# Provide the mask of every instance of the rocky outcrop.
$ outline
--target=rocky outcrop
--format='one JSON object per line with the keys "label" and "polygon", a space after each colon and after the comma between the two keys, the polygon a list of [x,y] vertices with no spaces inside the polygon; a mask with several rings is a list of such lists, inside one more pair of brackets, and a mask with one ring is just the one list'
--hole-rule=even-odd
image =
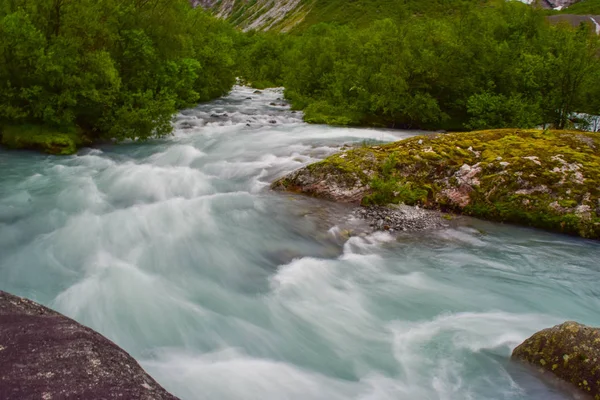
{"label": "rocky outcrop", "polygon": [[568,7],[580,1],[581,0],[537,0],[533,2],[533,3],[549,9],[562,8]]}
{"label": "rocky outcrop", "polygon": [[257,0],[253,1],[235,0],[223,0],[219,1],[211,0],[191,0],[193,5],[198,5],[211,10],[220,18],[227,19],[244,30],[270,30],[272,29],[283,32],[287,32],[302,21],[310,9],[312,2],[304,2],[301,0]]}
{"label": "rocky outcrop", "polygon": [[340,202],[359,203],[365,205],[406,204],[470,215],[484,219],[520,224],[592,238],[600,239],[600,134],[569,131],[513,130],[505,129],[476,132],[420,136],[381,146],[361,147],[340,153],[294,172],[272,183],[272,189],[289,191]]}
{"label": "rocky outcrop", "polygon": [[574,385],[586,394],[591,395],[594,400],[600,400],[600,328],[591,328],[575,322],[566,322],[552,328],[546,329],[536,333],[516,348],[512,354],[512,358],[530,364],[544,374],[551,374]]}
{"label": "rocky outcrop", "polygon": [[134,359],[112,342],[96,332],[62,315],[32,301],[0,291],[0,398],[4,400],[45,399],[144,399],[149,400],[178,399],[163,388],[142,369]]}

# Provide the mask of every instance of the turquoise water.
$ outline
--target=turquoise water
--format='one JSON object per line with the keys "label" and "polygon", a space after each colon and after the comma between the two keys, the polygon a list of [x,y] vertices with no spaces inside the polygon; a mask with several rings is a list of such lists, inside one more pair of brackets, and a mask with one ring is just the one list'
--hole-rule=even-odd
{"label": "turquoise water", "polygon": [[42,302],[106,335],[133,355],[167,389],[184,399],[566,399],[573,396],[541,381],[528,370],[509,361],[511,349],[535,331],[569,319],[600,326],[600,243],[527,229],[461,218],[445,230],[392,236],[380,232],[346,239],[341,230],[367,228],[351,217],[351,207],[269,191],[268,184],[275,178],[336,151],[344,144],[395,140],[415,134],[410,132],[309,126],[280,103],[281,91],[256,92],[238,86],[228,97],[180,114],[174,137],[142,144],[133,143],[83,150],[73,157],[58,158],[26,152],[0,152],[0,289]]}

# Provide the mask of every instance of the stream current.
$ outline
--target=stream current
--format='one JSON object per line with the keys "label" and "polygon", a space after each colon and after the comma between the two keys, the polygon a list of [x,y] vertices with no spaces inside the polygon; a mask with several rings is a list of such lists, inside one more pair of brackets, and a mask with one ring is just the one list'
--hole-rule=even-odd
{"label": "stream current", "polygon": [[512,349],[535,331],[569,320],[600,326],[600,243],[540,231],[464,218],[444,230],[402,233],[397,236],[379,232],[347,237],[345,229],[368,229],[362,221],[353,220],[351,207],[268,190],[270,182],[288,172],[332,154],[345,145],[393,141],[412,136],[416,132],[341,128],[306,124],[281,101],[282,91],[236,87],[227,97],[179,113],[174,136],[150,142],[100,146],[66,158],[0,150],[0,289],[38,301],[104,334],[134,356],[159,383],[181,399],[299,399],[395,399],[571,399],[573,395],[551,385],[509,359]]}

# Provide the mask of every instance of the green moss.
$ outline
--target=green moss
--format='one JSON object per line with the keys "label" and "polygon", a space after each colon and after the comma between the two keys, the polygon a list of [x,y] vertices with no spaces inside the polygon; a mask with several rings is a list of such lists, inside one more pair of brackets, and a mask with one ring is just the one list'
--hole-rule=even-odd
{"label": "green moss", "polygon": [[17,126],[6,126],[2,128],[1,144],[12,149],[29,149],[42,151],[49,154],[60,155],[65,155],[74,154],[79,146],[83,145],[84,140],[82,135],[78,134],[75,129],[60,130],[37,125],[19,125]]}
{"label": "green moss", "polygon": [[541,366],[542,370],[548,371],[585,392],[596,396],[600,395],[600,373],[595,362],[588,362],[592,360],[597,360],[600,356],[600,347],[593,344],[600,334],[600,329],[580,325],[574,322],[565,323],[536,333],[520,345],[513,351],[512,358],[526,362],[536,367]]}
{"label": "green moss", "polygon": [[422,136],[384,145],[356,148],[330,157],[309,167],[311,171],[325,175],[336,174],[351,187],[357,180],[370,185],[370,190],[363,198],[363,204],[379,204],[398,203],[415,204],[470,215],[484,219],[519,224],[591,238],[600,238],[600,216],[597,211],[600,206],[600,134],[570,131],[504,129],[431,136]]}

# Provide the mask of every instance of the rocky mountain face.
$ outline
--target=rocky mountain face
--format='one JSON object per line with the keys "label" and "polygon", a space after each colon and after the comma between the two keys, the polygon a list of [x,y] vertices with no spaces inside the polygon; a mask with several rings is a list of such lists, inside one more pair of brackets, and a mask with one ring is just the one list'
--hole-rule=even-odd
{"label": "rocky mountain face", "polygon": [[275,29],[284,32],[288,31],[304,19],[310,10],[310,2],[299,0],[258,0],[254,1],[242,0],[191,0],[194,5],[213,10],[217,16],[227,19],[244,30],[250,30],[254,29],[263,30]]}
{"label": "rocky mountain face", "polygon": [[563,8],[567,7],[580,1],[581,0],[542,0],[538,2],[542,7],[550,9],[559,8],[557,7]]}

